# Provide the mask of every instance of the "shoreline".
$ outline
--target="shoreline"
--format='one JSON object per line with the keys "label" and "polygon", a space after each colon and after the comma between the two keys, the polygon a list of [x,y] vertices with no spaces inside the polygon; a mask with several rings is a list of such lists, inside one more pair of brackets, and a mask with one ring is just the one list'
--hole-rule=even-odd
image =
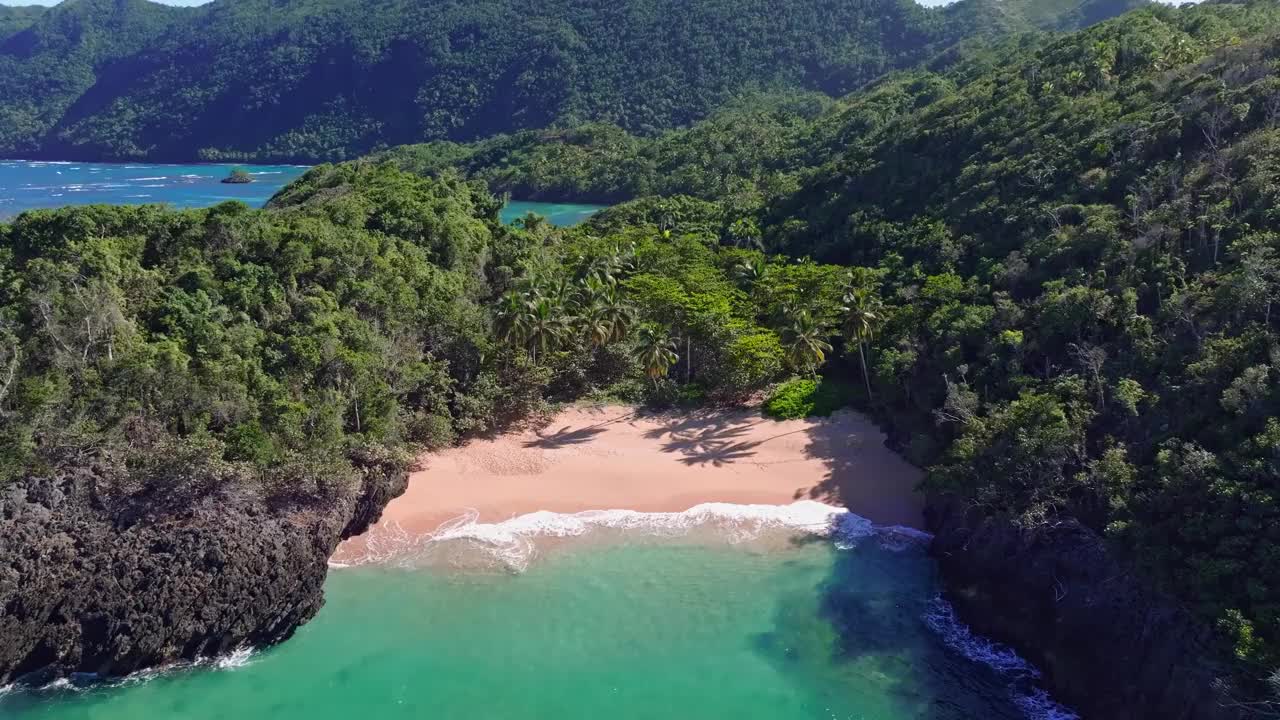
{"label": "shoreline", "polygon": [[863,415],[843,410],[828,418],[777,421],[762,416],[757,408],[713,409],[684,412],[650,413],[626,406],[568,407],[541,427],[481,439],[420,458],[421,467],[410,475],[407,491],[387,505],[380,522],[363,535],[344,542],[333,556],[334,564],[383,554],[372,550],[382,543],[400,544],[435,534],[465,517],[472,524],[492,525],[537,513],[564,515],[597,511],[648,513],[683,513],[703,504],[718,503],[742,506],[788,506],[799,501],[814,501],[852,512],[878,526],[898,526],[922,531],[924,500],[915,490],[923,474],[885,446],[883,433]]}

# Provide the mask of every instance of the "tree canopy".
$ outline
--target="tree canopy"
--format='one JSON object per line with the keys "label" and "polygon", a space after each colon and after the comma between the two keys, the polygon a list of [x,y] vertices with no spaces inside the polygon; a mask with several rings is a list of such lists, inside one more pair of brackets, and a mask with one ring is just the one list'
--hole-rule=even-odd
{"label": "tree canopy", "polygon": [[[502,189],[553,198],[639,198],[598,215],[589,225],[597,233],[644,224],[657,233],[706,232],[726,247],[757,246],[781,256],[852,268],[844,290],[816,312],[845,333],[827,367],[863,387],[866,407],[878,416],[911,459],[929,469],[927,485],[1032,525],[1072,514],[1103,533],[1157,585],[1181,598],[1216,625],[1258,678],[1280,661],[1280,424],[1280,214],[1280,4],[1268,1],[1146,8],[1071,35],[1022,37],[946,53],[927,67],[895,73],[838,100],[791,93],[731,106],[691,128],[647,139],[607,126],[517,134],[469,145],[429,145],[393,150],[382,157],[427,174],[453,167]],[[787,343],[807,334],[803,326],[781,334],[786,359],[800,370],[815,353]],[[756,274],[748,264],[734,274],[745,287]]]}
{"label": "tree canopy", "polygon": [[732,2],[724,0],[570,0],[442,2],[399,0],[220,0],[195,8],[175,8],[141,0],[70,0],[37,15],[7,9],[0,16],[0,155],[68,159],[340,160],[388,145],[429,140],[469,140],[517,130],[607,122],[644,135],[688,124],[746,90],[800,88],[832,94],[847,93],[890,69],[916,64],[963,39],[1087,22],[1121,12],[1140,0],[1039,3],[1029,0],[965,0],[944,9],[924,9],[911,0]]}

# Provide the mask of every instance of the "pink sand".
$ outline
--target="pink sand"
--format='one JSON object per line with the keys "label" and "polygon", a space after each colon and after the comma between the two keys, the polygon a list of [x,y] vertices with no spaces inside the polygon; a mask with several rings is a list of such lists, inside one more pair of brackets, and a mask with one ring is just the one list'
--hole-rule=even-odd
{"label": "pink sand", "polygon": [[[681,413],[652,414],[622,406],[565,409],[543,428],[483,439],[421,458],[421,469],[411,475],[407,491],[387,506],[382,523],[395,524],[412,534],[426,533],[472,509],[479,513],[478,522],[497,522],[534,511],[573,512],[601,509],[630,509],[645,512],[679,512],[705,502],[785,504],[806,498],[844,507],[881,525],[922,526],[922,501],[915,489],[922,472],[885,447],[883,434],[864,416],[844,411],[828,419],[777,421],[760,416],[759,409],[709,410]],[[339,549],[338,556],[357,552],[364,539],[358,537]]]}

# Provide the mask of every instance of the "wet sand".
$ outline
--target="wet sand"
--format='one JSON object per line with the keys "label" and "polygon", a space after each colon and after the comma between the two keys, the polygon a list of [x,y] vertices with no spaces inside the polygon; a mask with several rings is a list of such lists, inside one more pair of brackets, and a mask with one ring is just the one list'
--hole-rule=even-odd
{"label": "wet sand", "polygon": [[[476,514],[478,523],[495,523],[538,510],[567,513],[589,510],[627,509],[645,512],[680,512],[706,502],[784,505],[800,500],[815,500],[845,508],[878,524],[921,528],[923,499],[914,491],[922,472],[885,447],[883,434],[864,416],[844,411],[828,419],[775,421],[750,408],[653,414],[622,406],[564,409],[542,428],[471,441],[464,446],[421,457],[421,468],[411,475],[407,491],[387,506],[381,524],[367,534],[373,536],[389,527],[411,535],[425,534],[464,514]],[[336,557],[362,554],[367,536],[344,543]]]}

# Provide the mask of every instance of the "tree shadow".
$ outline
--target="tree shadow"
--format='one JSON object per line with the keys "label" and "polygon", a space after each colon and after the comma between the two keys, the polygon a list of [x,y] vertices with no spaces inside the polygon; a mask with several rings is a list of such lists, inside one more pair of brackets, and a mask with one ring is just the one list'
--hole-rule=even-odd
{"label": "tree shadow", "polygon": [[[849,549],[835,550],[819,581],[780,596],[769,631],[749,637],[753,650],[816,697],[830,716],[881,716],[889,707],[890,717],[920,720],[1021,720],[1026,715],[1015,705],[1006,680],[950,651],[927,626],[924,617],[939,590],[932,562],[922,547],[903,551],[889,549],[870,536]],[[797,549],[830,542],[828,538],[808,537],[795,543]]]}
{"label": "tree shadow", "polygon": [[720,432],[734,426],[749,428],[752,423],[750,417],[744,413],[719,410],[696,410],[672,415],[654,415],[651,419],[661,420],[661,424],[645,431],[643,435],[646,439],[657,440],[670,436],[673,440],[680,439],[686,440],[700,434]]}
{"label": "tree shadow", "polygon": [[578,428],[573,428],[566,426],[551,434],[545,434],[539,430],[536,438],[524,442],[523,447],[528,448],[556,449],[586,443],[601,433],[605,432],[605,428],[597,426]]}
{"label": "tree shadow", "polygon": [[808,499],[844,507],[879,524],[920,527],[923,520],[923,502],[918,493],[918,487],[923,478],[923,472],[886,447],[884,434],[867,419],[852,413],[844,413],[808,428],[805,457],[822,461],[826,471],[821,480],[814,484],[798,487],[792,496],[796,500]]}
{"label": "tree shadow", "polygon": [[680,462],[688,466],[711,465],[715,467],[719,467],[747,459],[755,455],[754,449],[760,445],[761,441],[725,443],[712,443],[685,450],[685,457],[681,458]]}

